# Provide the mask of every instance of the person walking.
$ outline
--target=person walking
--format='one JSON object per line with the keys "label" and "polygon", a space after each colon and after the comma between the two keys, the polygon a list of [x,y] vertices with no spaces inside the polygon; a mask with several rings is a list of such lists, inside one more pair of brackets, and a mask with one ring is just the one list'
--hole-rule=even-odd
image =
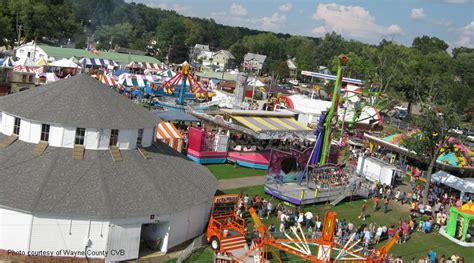
{"label": "person walking", "polygon": [[388,208],[389,202],[388,198],[385,198],[384,201],[384,213],[387,213],[388,212]]}
{"label": "person walking", "polygon": [[358,218],[364,220],[366,219],[367,207],[368,209],[367,204],[367,200],[364,200],[364,202],[362,206],[361,207],[361,213]]}
{"label": "person walking", "polygon": [[376,212],[378,208],[379,200],[378,196],[374,196],[373,201],[373,206],[374,204],[373,209],[373,211]]}

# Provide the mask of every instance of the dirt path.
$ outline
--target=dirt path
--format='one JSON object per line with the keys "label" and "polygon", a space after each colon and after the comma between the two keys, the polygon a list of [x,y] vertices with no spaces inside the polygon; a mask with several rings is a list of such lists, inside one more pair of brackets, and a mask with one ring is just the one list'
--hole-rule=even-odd
{"label": "dirt path", "polygon": [[263,185],[265,182],[265,176],[253,176],[251,177],[246,177],[231,179],[222,179],[218,181],[219,185],[218,189],[222,190],[231,189],[237,188],[254,186],[259,185]]}

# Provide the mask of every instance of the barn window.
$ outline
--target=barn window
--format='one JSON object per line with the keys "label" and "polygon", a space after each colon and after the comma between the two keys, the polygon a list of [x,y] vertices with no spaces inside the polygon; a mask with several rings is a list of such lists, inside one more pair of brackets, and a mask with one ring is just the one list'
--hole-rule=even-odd
{"label": "barn window", "polygon": [[117,129],[113,129],[112,128],[109,142],[109,146],[116,146],[118,142],[118,140],[119,130]]}
{"label": "barn window", "polygon": [[41,133],[41,134],[40,140],[43,141],[49,141],[49,135],[50,129],[50,125],[46,124],[42,124]]}
{"label": "barn window", "polygon": [[75,144],[80,145],[84,145],[85,133],[86,129],[84,128],[76,128],[75,140]]}
{"label": "barn window", "polygon": [[143,133],[143,129],[139,129],[138,132],[137,138],[137,142],[136,143],[138,147],[142,146]]}
{"label": "barn window", "polygon": [[18,135],[19,135],[20,130],[20,126],[21,120],[20,118],[15,117],[13,130],[13,134]]}

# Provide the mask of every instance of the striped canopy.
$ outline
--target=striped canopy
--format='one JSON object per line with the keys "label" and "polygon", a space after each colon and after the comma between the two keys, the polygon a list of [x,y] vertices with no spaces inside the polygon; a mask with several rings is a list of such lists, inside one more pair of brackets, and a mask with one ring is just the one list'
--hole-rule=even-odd
{"label": "striped canopy", "polygon": [[89,58],[84,58],[79,61],[82,65],[88,65],[97,66],[108,67],[109,65],[114,67],[118,67],[119,65],[113,60],[107,59]]}
{"label": "striped canopy", "polygon": [[256,132],[277,131],[311,131],[308,127],[292,118],[268,117],[246,116],[239,116],[231,115],[231,118],[245,126],[250,129]]}
{"label": "striped canopy", "polygon": [[141,79],[133,78],[125,78],[119,83],[125,86],[132,87],[132,86],[137,87],[146,87],[148,81],[140,78]]}
{"label": "striped canopy", "polygon": [[155,63],[136,62],[135,62],[131,62],[125,67],[130,68],[138,68],[147,69],[156,70],[160,70],[162,69],[159,64]]}
{"label": "striped canopy", "polygon": [[183,144],[183,136],[172,123],[163,121],[158,125],[156,134],[157,138],[158,139],[169,145],[169,146],[178,151],[181,152]]}
{"label": "striped canopy", "polygon": [[13,71],[17,72],[21,72],[36,73],[36,68],[26,66],[18,65],[13,68]]}

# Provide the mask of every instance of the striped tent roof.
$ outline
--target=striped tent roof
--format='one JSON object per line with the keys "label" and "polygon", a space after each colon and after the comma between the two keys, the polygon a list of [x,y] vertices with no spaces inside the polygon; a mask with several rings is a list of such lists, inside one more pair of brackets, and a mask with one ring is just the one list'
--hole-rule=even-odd
{"label": "striped tent roof", "polygon": [[138,78],[140,79],[134,78],[125,78],[119,83],[125,86],[132,87],[132,86],[137,87],[146,87],[148,81],[144,79]]}
{"label": "striped tent roof", "polygon": [[18,65],[16,66],[14,66],[13,71],[17,72],[21,72],[36,73],[36,68],[26,66]]}
{"label": "striped tent roof", "polygon": [[130,68],[138,68],[147,69],[156,70],[160,70],[162,69],[160,65],[156,63],[137,62],[136,62],[135,61],[131,62],[125,67]]}
{"label": "striped tent roof", "polygon": [[172,123],[163,121],[163,122],[160,123],[157,128],[157,138],[160,139],[183,139],[184,137]]}
{"label": "striped tent roof", "polygon": [[259,116],[242,116],[230,115],[231,118],[245,126],[250,129],[256,132],[277,131],[311,131],[308,127],[292,118],[271,117]]}
{"label": "striped tent roof", "polygon": [[84,58],[79,61],[82,65],[85,65],[99,66],[108,67],[109,65],[115,67],[116,67],[120,66],[114,60],[108,59],[89,58]]}

